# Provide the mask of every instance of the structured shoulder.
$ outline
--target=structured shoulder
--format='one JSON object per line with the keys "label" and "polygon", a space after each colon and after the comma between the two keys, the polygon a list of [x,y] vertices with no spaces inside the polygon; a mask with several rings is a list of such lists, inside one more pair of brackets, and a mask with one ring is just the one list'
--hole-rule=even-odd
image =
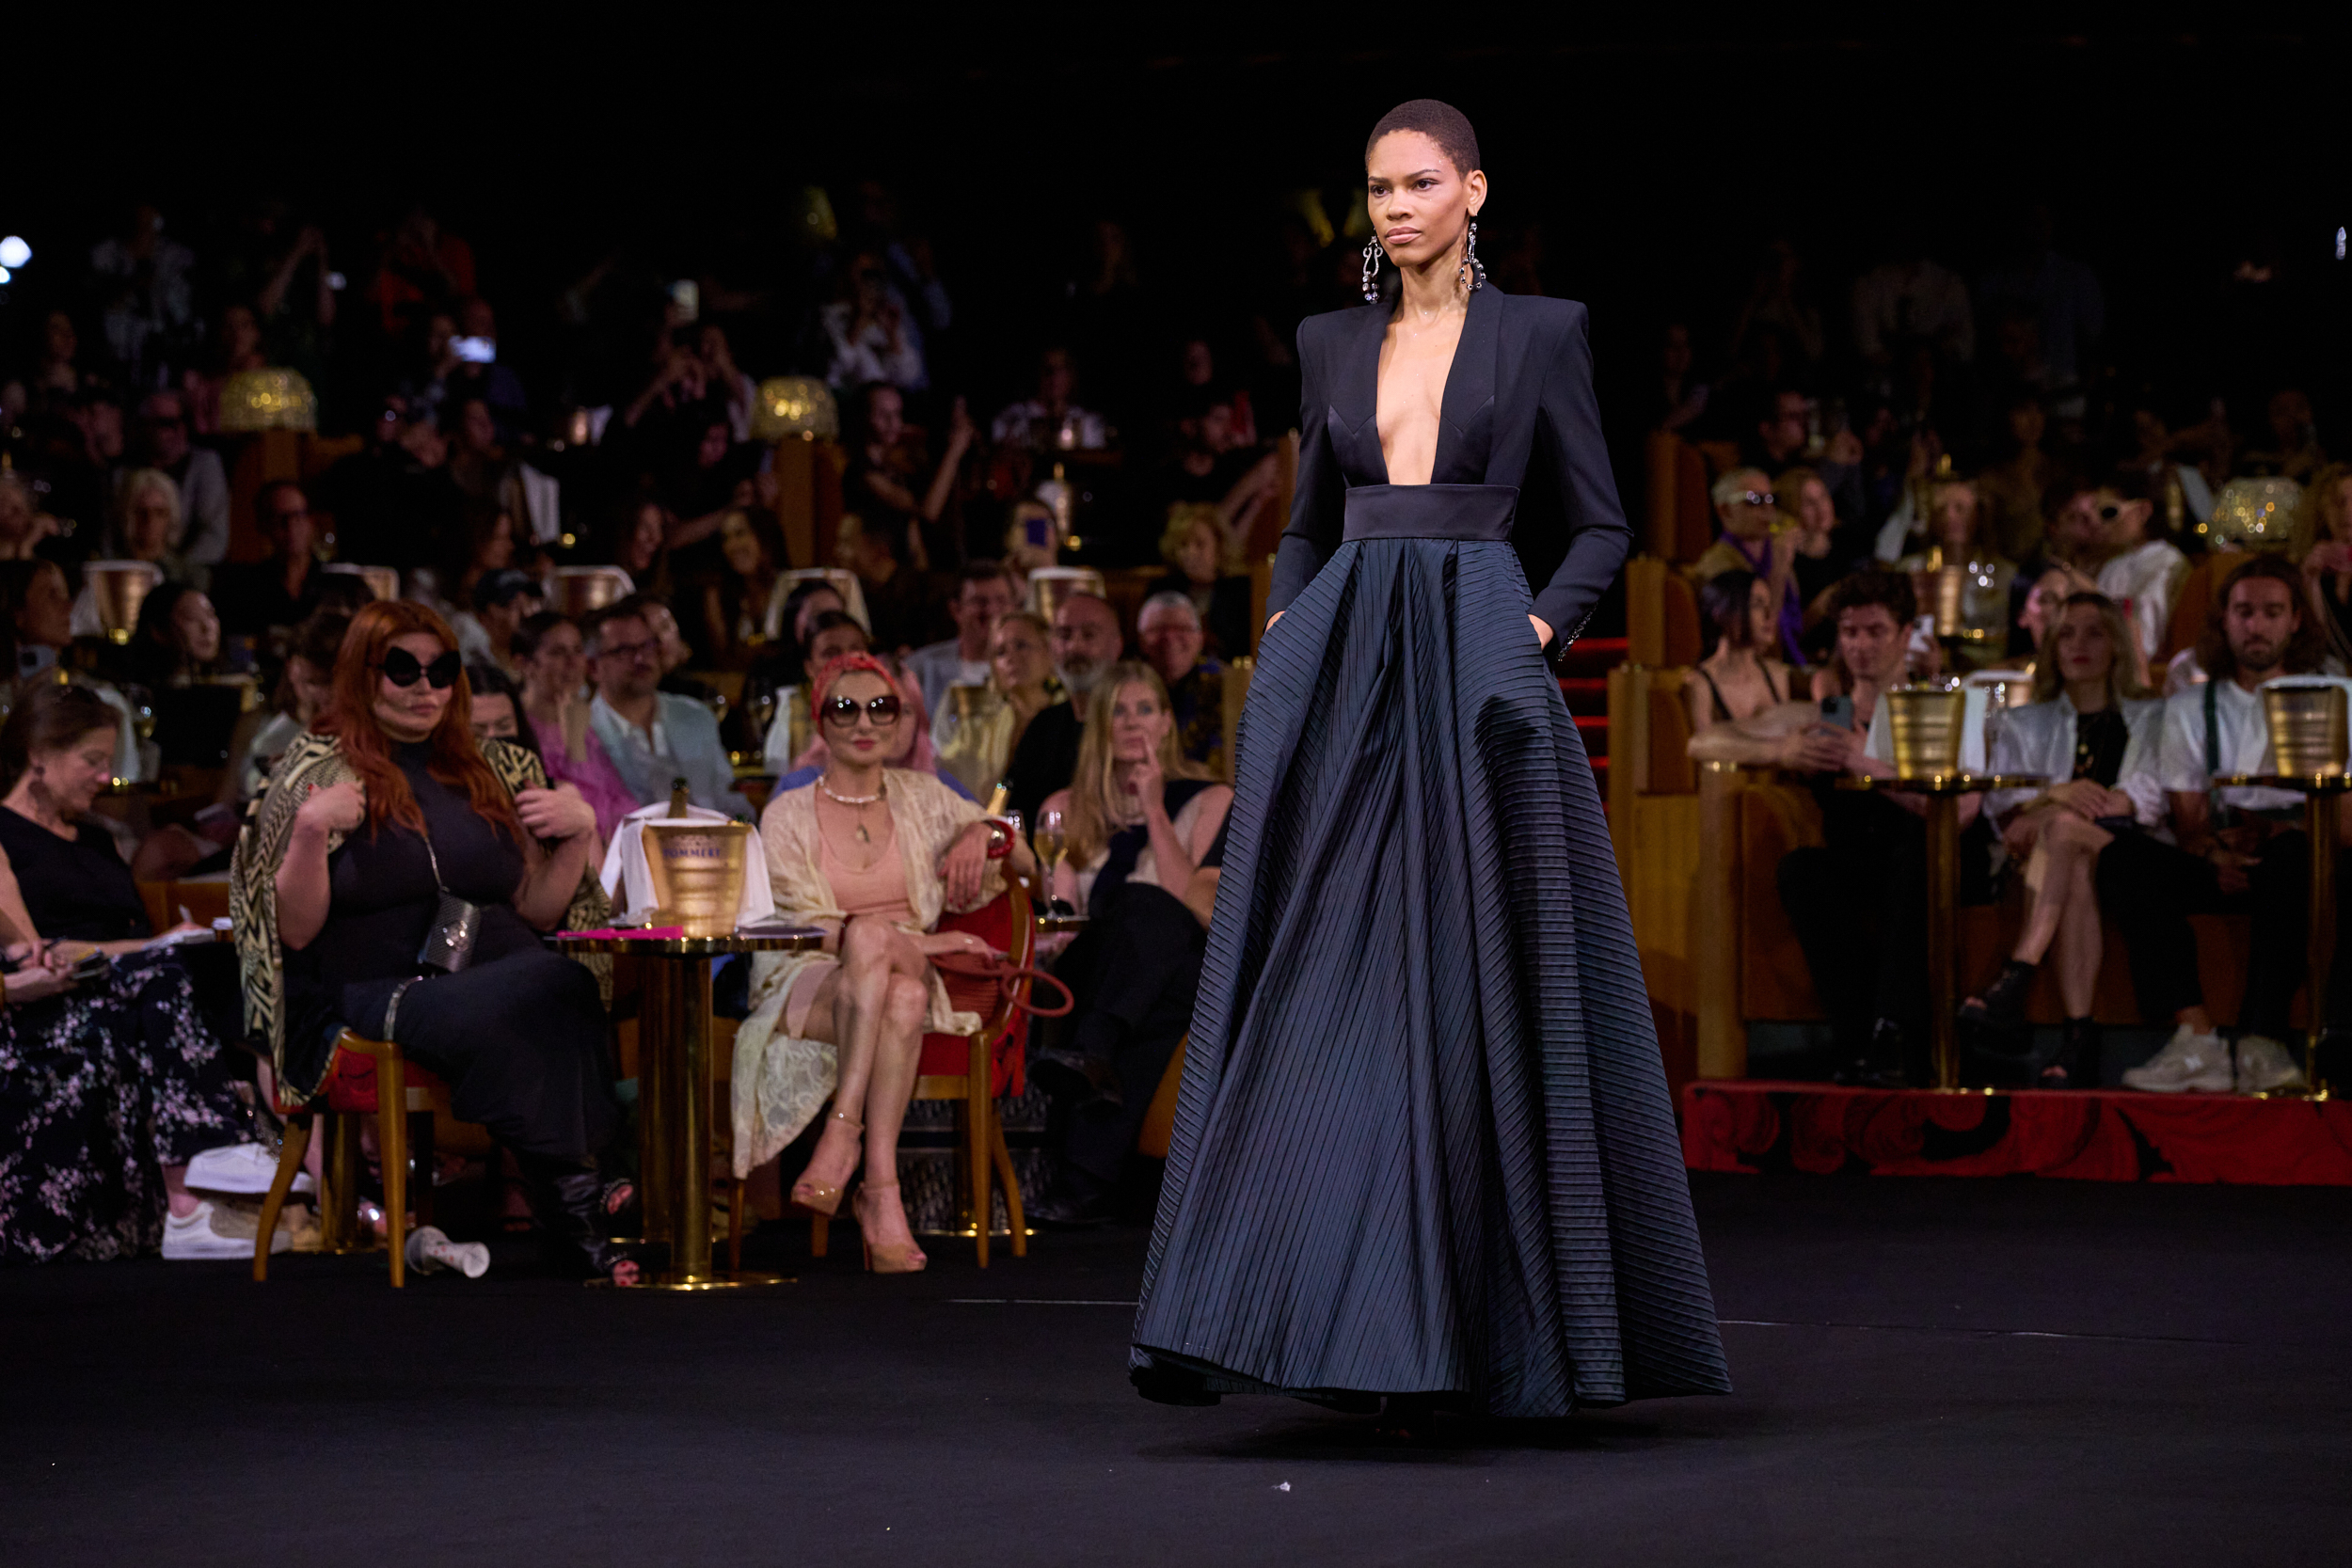
{"label": "structured shoulder", "polygon": [[1319,350],[1359,328],[1368,306],[1355,306],[1305,317],[1299,324],[1298,340],[1301,346]]}
{"label": "structured shoulder", "polygon": [[1506,310],[1515,325],[1525,330],[1546,333],[1568,333],[1584,327],[1589,313],[1583,302],[1538,295],[1500,295]]}

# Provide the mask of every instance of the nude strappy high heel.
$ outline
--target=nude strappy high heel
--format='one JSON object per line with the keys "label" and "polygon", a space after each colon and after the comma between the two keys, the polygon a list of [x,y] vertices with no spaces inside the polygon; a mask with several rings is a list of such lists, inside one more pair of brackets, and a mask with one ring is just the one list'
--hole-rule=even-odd
{"label": "nude strappy high heel", "polygon": [[[847,1185],[829,1185],[813,1181],[804,1172],[790,1190],[789,1201],[797,1209],[830,1219],[836,1215]],[[836,1108],[831,1114],[830,1119],[846,1124],[852,1132],[862,1133],[864,1125]]]}
{"label": "nude strappy high heel", "polygon": [[877,1243],[871,1240],[872,1226],[866,1217],[865,1198],[884,1192],[896,1194],[898,1189],[898,1183],[875,1184],[869,1181],[861,1185],[852,1206],[860,1224],[866,1268],[869,1272],[884,1274],[907,1274],[924,1271],[927,1266],[928,1257],[914,1243]]}

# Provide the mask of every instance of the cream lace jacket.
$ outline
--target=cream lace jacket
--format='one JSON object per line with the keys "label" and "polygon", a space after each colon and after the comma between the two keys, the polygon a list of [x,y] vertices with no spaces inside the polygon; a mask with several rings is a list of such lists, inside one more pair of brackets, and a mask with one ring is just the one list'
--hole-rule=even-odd
{"label": "cream lace jacket", "polygon": [[[811,967],[837,962],[831,954],[755,954],[751,980],[751,1009],[737,1035],[732,1072],[735,1175],[740,1178],[783,1150],[808,1125],[834,1092],[837,1070],[835,1046],[785,1034],[784,1010],[796,980]],[[929,774],[894,768],[885,770],[885,796],[905,871],[910,901],[920,923],[909,934],[930,931],[947,906],[936,865],[947,847],[982,812]],[[821,869],[815,803],[817,784],[774,797],[762,816],[760,833],[778,916],[803,924],[846,918]],[[930,970],[927,1032],[972,1035],[983,1025],[977,1015],[954,1009],[936,970]],[[985,904],[1006,891],[1000,866],[991,862],[979,902]]]}

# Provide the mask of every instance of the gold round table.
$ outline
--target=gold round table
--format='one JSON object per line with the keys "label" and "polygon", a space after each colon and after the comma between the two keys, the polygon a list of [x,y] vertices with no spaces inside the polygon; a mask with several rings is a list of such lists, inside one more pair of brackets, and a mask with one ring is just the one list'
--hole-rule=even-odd
{"label": "gold round table", "polygon": [[644,1273],[628,1288],[693,1292],[784,1282],[782,1275],[718,1271],[713,1267],[710,1228],[713,1107],[710,1070],[713,960],[725,955],[813,950],[822,945],[823,932],[809,927],[718,937],[624,937],[562,934],[549,940],[564,953],[627,955],[644,958],[640,1037],[640,1195],[646,1242],[669,1247],[669,1267]]}

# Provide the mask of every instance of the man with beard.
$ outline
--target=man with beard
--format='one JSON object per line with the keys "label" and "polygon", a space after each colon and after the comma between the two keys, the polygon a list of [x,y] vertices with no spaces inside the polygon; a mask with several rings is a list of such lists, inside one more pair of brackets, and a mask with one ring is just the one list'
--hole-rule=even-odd
{"label": "man with beard", "polygon": [[[2221,613],[2208,627],[2197,654],[2208,680],[2169,697],[2154,768],[2168,799],[2177,846],[2124,827],[2100,857],[2097,874],[2102,909],[2126,943],[2139,1011],[2148,1022],[2173,1021],[2176,1032],[2154,1058],[2122,1076],[2128,1086],[2156,1092],[2261,1092],[2300,1082],[2301,1072],[2283,1044],[2292,997],[2304,976],[2309,850],[2299,794],[2274,789],[2214,787],[2215,777],[2264,771],[2269,740],[2258,689],[2269,679],[2316,671],[2324,648],[2318,629],[2306,619],[2298,573],[2281,556],[2258,555],[2235,568],[2225,584]],[[2203,1003],[2190,913],[2249,911],[2253,937],[2234,1060]]]}
{"label": "man with beard", "polygon": [[1052,634],[1056,672],[1070,700],[1047,706],[1033,719],[1017,747],[1008,771],[1009,808],[1022,814],[1025,824],[1034,827],[1037,810],[1046,797],[1071,784],[1089,694],[1106,669],[1122,656],[1123,641],[1117,612],[1104,598],[1083,594],[1068,596],[1056,611]]}

